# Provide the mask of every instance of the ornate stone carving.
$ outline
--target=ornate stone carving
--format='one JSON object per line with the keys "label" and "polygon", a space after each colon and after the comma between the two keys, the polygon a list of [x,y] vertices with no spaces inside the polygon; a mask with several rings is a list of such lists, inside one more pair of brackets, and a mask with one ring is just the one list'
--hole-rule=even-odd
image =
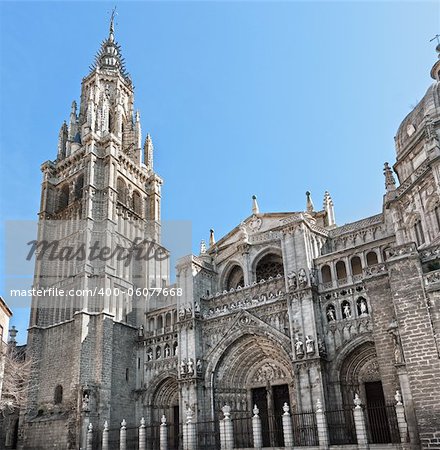
{"label": "ornate stone carving", "polygon": [[315,342],[311,337],[307,335],[305,343],[306,343],[306,353],[309,355],[313,355],[315,352]]}
{"label": "ornate stone carving", "polygon": [[303,288],[307,287],[308,283],[308,278],[305,269],[301,268],[298,273],[298,287],[302,289]]}

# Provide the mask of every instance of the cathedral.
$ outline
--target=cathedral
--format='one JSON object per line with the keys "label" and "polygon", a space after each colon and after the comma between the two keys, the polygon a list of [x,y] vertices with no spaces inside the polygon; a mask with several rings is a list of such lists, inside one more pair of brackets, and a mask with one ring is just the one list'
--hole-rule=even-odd
{"label": "cathedral", "polygon": [[[385,162],[383,206],[379,214],[338,227],[331,194],[324,192],[322,208],[316,208],[307,191],[303,211],[262,213],[254,195],[248,217],[237,218],[237,226],[217,241],[212,229],[208,243],[202,241],[199,254],[186,256],[177,261],[175,282],[171,284],[169,253],[161,244],[161,178],[154,170],[154,146],[148,133],[143,141],[139,111],[134,110],[134,89],[115,36],[112,19],[108,36],[102,43],[89,74],[82,81],[80,103],[72,102],[70,117],[60,128],[56,158],[43,164],[38,240],[113,249],[135,248],[139,242],[148,242],[156,257],[125,260],[112,251],[105,257],[51,258],[42,246],[37,252],[34,286],[48,294],[33,297],[26,355],[34,362],[27,401],[19,416],[17,449],[85,449],[87,429],[96,436],[93,448],[102,448],[99,439],[105,426],[109,430],[110,442],[116,443],[122,420],[131,435],[142,422],[153,437],[164,419],[168,425],[168,449],[182,449],[180,429],[189,417],[195,424],[216,424],[226,404],[238,435],[234,448],[249,448],[244,427],[236,427],[241,419],[251,418],[256,404],[261,418],[264,447],[282,447],[277,425],[286,406],[294,418],[295,446],[319,448],[309,417],[319,406],[325,412],[330,444],[358,448],[351,415],[355,398],[366,412],[366,430],[370,446],[382,444],[387,448],[440,449],[440,58],[431,69],[432,82],[423,98],[401,123],[395,136],[396,160],[392,166]],[[399,432],[392,412],[396,397],[404,405],[407,435],[394,438]],[[216,426],[205,428],[204,440],[193,449],[220,449]],[[74,296],[61,295],[61,290],[75,292]],[[156,440],[146,448],[159,449]]]}

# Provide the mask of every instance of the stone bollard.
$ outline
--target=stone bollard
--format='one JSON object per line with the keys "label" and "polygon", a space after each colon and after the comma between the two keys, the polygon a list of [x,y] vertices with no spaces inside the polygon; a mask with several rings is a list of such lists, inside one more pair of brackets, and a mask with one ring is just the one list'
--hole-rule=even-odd
{"label": "stone bollard", "polygon": [[262,433],[261,420],[258,414],[259,414],[259,410],[257,406],[258,405],[254,405],[253,411],[254,417],[253,415],[252,420],[253,440],[254,448],[258,448],[256,449],[262,448]]}
{"label": "stone bollard", "polygon": [[86,443],[86,450],[92,450],[93,446],[93,428],[92,423],[89,423],[88,427]]}
{"label": "stone bollard", "polygon": [[120,434],[120,450],[127,450],[126,433],[126,421],[124,418],[121,423]]}
{"label": "stone bollard", "polygon": [[102,435],[102,450],[109,450],[109,438],[108,423],[109,422],[105,421]]}
{"label": "stone bollard", "polygon": [[145,423],[145,419],[142,417],[140,421],[139,432],[139,450],[146,450],[146,436]]}
{"label": "stone bollard", "polygon": [[161,419],[160,432],[160,450],[167,450],[168,446],[168,445],[167,422],[166,417],[164,414]]}
{"label": "stone bollard", "polygon": [[369,449],[365,420],[364,412],[361,406],[361,400],[358,394],[355,394],[354,405],[355,403],[354,414],[354,419],[357,438],[358,446],[357,448],[360,450],[364,450]]}
{"label": "stone bollard", "polygon": [[220,420],[220,434],[221,450],[232,450],[234,446],[233,431],[233,427],[232,422],[230,416],[231,407],[229,405],[225,405],[221,408],[224,415],[224,419]]}
{"label": "stone bollard", "polygon": [[183,426],[183,446],[184,450],[194,450],[196,447],[196,426],[193,422],[193,412],[192,408],[188,406],[186,410],[186,421]]}
{"label": "stone bollard", "polygon": [[319,444],[319,448],[323,450],[329,448],[329,439],[328,428],[326,419],[325,414],[322,408],[322,404],[319,398],[316,404],[316,411],[315,411],[317,427]]}
{"label": "stone bollard", "polygon": [[405,416],[404,406],[402,402],[402,396],[398,389],[396,392],[395,397],[396,403],[395,407],[401,443],[408,443],[408,428]]}
{"label": "stone bollard", "polygon": [[290,409],[287,403],[284,403],[283,408],[282,422],[284,438],[284,447],[289,448],[293,447],[293,433],[292,420],[290,415],[289,410]]}

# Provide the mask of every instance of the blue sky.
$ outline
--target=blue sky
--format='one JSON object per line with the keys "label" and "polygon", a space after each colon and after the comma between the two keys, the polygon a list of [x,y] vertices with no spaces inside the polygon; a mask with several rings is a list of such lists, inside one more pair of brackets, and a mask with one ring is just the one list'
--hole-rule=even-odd
{"label": "blue sky", "polygon": [[[192,220],[194,252],[202,238],[208,239],[209,228],[213,228],[218,239],[251,213],[251,195],[257,194],[261,212],[304,210],[306,190],[310,190],[317,209],[321,207],[324,190],[329,190],[334,200],[338,225],[380,212],[383,192],[383,161],[394,162],[394,134],[401,120],[422,97],[430,83],[429,71],[436,57],[430,38],[440,31],[438,2],[117,2],[116,34],[136,89],[136,107],[141,111],[142,131],[151,133],[155,147],[155,168],[165,181],[163,188],[163,220]],[[109,12],[115,3],[97,2],[0,2],[1,50],[0,126],[2,220],[35,219],[39,206],[41,176],[39,168],[43,161],[55,158],[58,130],[63,120],[68,118],[71,102],[79,97],[80,83],[108,31]],[[13,321],[21,331],[21,341],[25,338],[28,310],[16,309]]]}

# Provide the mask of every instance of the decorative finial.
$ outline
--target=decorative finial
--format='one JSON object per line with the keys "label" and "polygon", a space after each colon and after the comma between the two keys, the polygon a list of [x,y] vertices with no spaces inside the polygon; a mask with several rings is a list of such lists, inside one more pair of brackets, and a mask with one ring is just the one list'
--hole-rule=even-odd
{"label": "decorative finial", "polygon": [[321,412],[322,410],[322,403],[320,399],[317,399],[316,406],[316,410],[317,412]]}
{"label": "decorative finial", "polygon": [[225,405],[221,408],[225,419],[230,419],[231,407],[229,405]]}
{"label": "decorative finial", "polygon": [[210,247],[214,245],[216,241],[215,242],[214,230],[212,229],[210,229],[210,233],[209,244]]}
{"label": "decorative finial", "polygon": [[356,392],[354,400],[355,407],[356,409],[360,409],[361,408],[361,404],[362,404],[361,400],[358,394]]}
{"label": "decorative finial", "polygon": [[93,427],[92,423],[89,423],[88,428],[88,433],[93,433]]}
{"label": "decorative finial", "polygon": [[201,240],[200,247],[200,254],[206,254],[207,250],[207,249],[206,245],[205,240]]}
{"label": "decorative finial", "polygon": [[252,212],[254,215],[259,214],[259,207],[257,202],[257,198],[256,195],[253,195],[252,198]]}
{"label": "decorative finial", "polygon": [[167,421],[166,416],[164,415],[162,415],[161,419],[161,423],[162,425],[166,425]]}
{"label": "decorative finial", "polygon": [[151,137],[149,133],[147,133],[147,134],[144,145],[144,162],[147,167],[153,169],[154,148],[153,143]]}
{"label": "decorative finial", "polygon": [[146,424],[144,417],[143,416],[140,420],[140,427],[144,428]]}
{"label": "decorative finial", "polygon": [[325,191],[323,204],[323,208],[326,213],[327,217],[326,218],[326,225],[330,227],[330,226],[334,226],[336,224],[335,219],[334,204],[332,199],[328,191]]}
{"label": "decorative finial", "polygon": [[402,405],[402,396],[399,390],[396,390],[396,393],[394,397],[397,403],[397,405]]}
{"label": "decorative finial", "polygon": [[394,191],[396,188],[396,184],[391,167],[390,167],[388,162],[385,162],[383,171],[385,178],[385,184],[386,192]]}
{"label": "decorative finial", "polygon": [[283,406],[284,415],[283,413],[284,417],[285,416],[289,415],[289,411],[290,409],[288,404],[287,403],[286,401]]}
{"label": "decorative finial", "polygon": [[258,417],[259,413],[259,409],[255,403],[253,410],[254,417]]}
{"label": "decorative finial", "polygon": [[124,418],[121,423],[121,428],[125,429],[127,424],[126,420]]}
{"label": "decorative finial", "polygon": [[104,431],[108,431],[108,422],[107,419],[104,423]]}
{"label": "decorative finial", "polygon": [[112,11],[111,16],[109,30],[109,37],[112,42],[114,39],[114,21],[115,17],[117,14],[116,10],[116,6],[115,6]]}
{"label": "decorative finial", "polygon": [[307,191],[306,194],[306,199],[307,197],[306,204],[306,209],[308,213],[312,213],[314,211],[314,207],[313,202],[311,198],[311,194],[310,191]]}

